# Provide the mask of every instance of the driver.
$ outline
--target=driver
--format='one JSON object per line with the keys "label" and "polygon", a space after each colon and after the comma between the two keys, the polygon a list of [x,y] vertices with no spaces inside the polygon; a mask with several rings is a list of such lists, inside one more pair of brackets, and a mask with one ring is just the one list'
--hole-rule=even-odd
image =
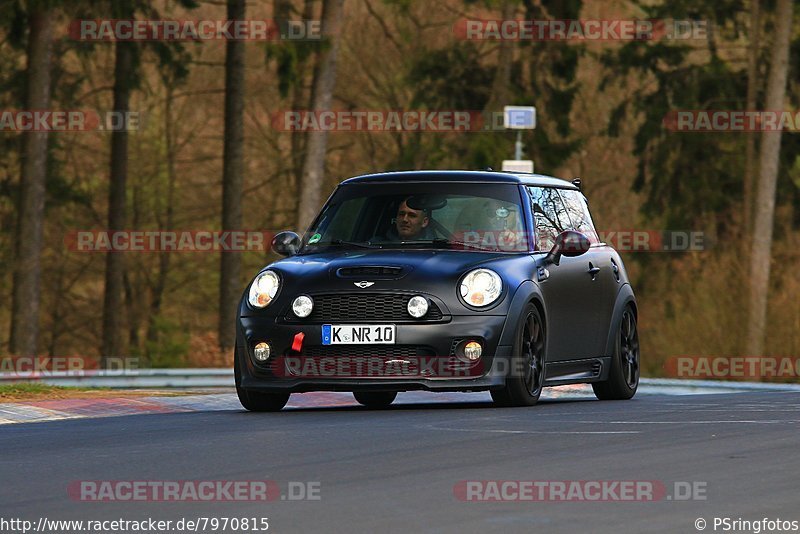
{"label": "driver", "polygon": [[429,226],[430,222],[430,213],[426,210],[416,210],[409,207],[407,203],[409,196],[400,203],[395,219],[395,225],[390,230],[387,236],[388,239],[399,239],[403,241],[422,240],[428,240],[432,238]]}

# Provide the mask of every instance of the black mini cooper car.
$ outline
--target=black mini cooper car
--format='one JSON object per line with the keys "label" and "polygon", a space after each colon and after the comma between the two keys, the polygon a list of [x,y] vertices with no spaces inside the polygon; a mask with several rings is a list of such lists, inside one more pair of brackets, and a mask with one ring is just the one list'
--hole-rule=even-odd
{"label": "black mini cooper car", "polygon": [[417,171],[374,174],[350,178],[339,185],[303,237],[289,231],[275,235],[273,249],[286,257],[260,270],[245,291],[239,307],[234,371],[237,393],[244,408],[257,412],[283,409],[291,393],[318,391],[351,391],[358,402],[371,408],[391,405],[398,391],[489,391],[496,404],[503,406],[535,405],[543,387],[590,382],[599,399],[630,399],[639,383],[639,350],[636,300],[619,254],[599,239],[578,180],[571,182],[546,176],[485,171]]}

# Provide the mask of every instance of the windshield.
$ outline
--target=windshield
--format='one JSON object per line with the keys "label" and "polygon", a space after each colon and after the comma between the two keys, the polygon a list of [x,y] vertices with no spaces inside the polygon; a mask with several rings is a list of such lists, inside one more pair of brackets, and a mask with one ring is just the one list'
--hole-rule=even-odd
{"label": "windshield", "polygon": [[464,183],[369,183],[344,185],[338,189],[304,237],[301,253],[315,252],[327,248],[447,248],[465,250],[523,252],[528,250],[524,213],[521,207],[519,188],[514,184]]}

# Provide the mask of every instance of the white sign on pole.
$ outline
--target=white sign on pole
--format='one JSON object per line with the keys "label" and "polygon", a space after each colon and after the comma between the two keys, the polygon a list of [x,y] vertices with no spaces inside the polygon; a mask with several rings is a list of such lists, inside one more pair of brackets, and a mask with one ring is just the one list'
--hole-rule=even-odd
{"label": "white sign on pole", "polygon": [[532,106],[504,106],[504,127],[508,129],[536,129],[536,108]]}
{"label": "white sign on pole", "polygon": [[534,173],[534,162],[531,160],[503,160],[502,165],[502,171],[518,172],[523,173]]}

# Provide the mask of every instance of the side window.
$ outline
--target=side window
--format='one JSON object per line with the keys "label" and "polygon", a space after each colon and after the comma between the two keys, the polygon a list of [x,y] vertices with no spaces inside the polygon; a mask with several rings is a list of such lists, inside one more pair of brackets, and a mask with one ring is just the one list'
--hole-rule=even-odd
{"label": "side window", "polygon": [[562,232],[570,228],[571,224],[564,204],[556,188],[544,187],[528,187],[531,198],[531,206],[535,222],[535,230],[537,250],[546,251],[551,249],[555,241],[555,237]]}
{"label": "side window", "polygon": [[598,237],[586,202],[583,196],[579,191],[571,190],[561,190],[560,193],[564,202],[566,209],[572,223],[571,228],[585,234],[589,239],[591,243],[598,243]]}

